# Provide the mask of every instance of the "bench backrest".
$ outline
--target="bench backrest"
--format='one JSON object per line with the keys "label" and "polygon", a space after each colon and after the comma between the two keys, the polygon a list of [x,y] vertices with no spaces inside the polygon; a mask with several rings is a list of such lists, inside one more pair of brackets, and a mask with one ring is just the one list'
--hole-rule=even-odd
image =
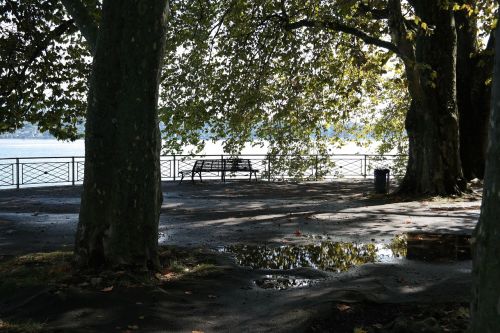
{"label": "bench backrest", "polygon": [[210,171],[247,171],[252,170],[251,163],[249,159],[207,159],[205,160],[197,160],[193,167],[193,172]]}
{"label": "bench backrest", "polygon": [[246,159],[227,159],[225,164],[225,170],[230,171],[247,171],[252,169],[250,160]]}
{"label": "bench backrest", "polygon": [[213,159],[215,160],[197,160],[194,165],[193,167],[193,171],[197,172],[202,171],[222,171],[223,169],[223,164],[222,160],[218,159]]}

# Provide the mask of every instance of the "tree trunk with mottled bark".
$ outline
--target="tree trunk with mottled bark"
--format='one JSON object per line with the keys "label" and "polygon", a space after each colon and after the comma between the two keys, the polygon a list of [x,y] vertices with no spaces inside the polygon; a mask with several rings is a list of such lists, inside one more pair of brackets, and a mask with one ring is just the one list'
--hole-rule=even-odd
{"label": "tree trunk with mottled bark", "polygon": [[[482,203],[480,219],[473,236],[473,300],[471,305],[472,325],[472,333],[492,333],[500,331],[500,211],[500,45],[495,45],[494,73],[492,97],[492,113],[490,117],[488,146]],[[496,29],[496,34],[500,33],[500,24]]]}
{"label": "tree trunk with mottled bark", "polygon": [[[458,40],[457,61],[457,98],[459,114],[460,150],[463,171],[465,179],[470,180],[476,178],[483,179],[485,164],[489,115],[490,111],[491,87],[487,81],[491,77],[494,57],[490,54],[493,49],[494,38],[491,36],[485,51],[478,50],[477,31],[477,17],[463,10],[455,12],[456,26]],[[471,6],[475,5],[473,1],[467,1]]]}
{"label": "tree trunk with mottled bark", "polygon": [[399,189],[400,193],[416,195],[447,195],[460,193],[466,189],[466,184],[463,178],[459,150],[459,125],[456,90],[456,64],[457,42],[453,13],[450,9],[444,9],[433,0],[415,1],[414,7],[417,15],[430,27],[434,27],[433,31],[422,31],[417,38],[415,50],[415,60],[404,59],[409,86],[409,90],[412,100],[405,124],[409,139],[409,159],[405,176]]}
{"label": "tree trunk with mottled bark", "polygon": [[164,50],[167,0],[122,0],[118,1],[104,0],[102,13],[95,50],[88,102],[85,138],[85,173],[79,221],[76,238],[75,255],[81,267],[97,268],[102,267],[110,268],[123,267],[143,269],[158,267],[157,238],[159,216],[162,199],[159,157],[161,144],[157,111],[159,76]]}

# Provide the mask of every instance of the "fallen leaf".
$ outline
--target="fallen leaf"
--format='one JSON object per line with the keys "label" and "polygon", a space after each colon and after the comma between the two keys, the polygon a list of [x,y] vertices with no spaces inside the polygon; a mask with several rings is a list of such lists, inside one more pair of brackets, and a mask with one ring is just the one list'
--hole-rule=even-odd
{"label": "fallen leaf", "polygon": [[140,328],[139,327],[138,325],[128,325],[127,327],[132,330],[136,330]]}
{"label": "fallen leaf", "polygon": [[218,298],[216,297],[218,296],[209,294],[208,297],[209,298],[213,299]]}
{"label": "fallen leaf", "polygon": [[402,277],[400,277],[396,279],[397,282],[403,284],[409,284],[409,281]]}
{"label": "fallen leaf", "polygon": [[339,311],[346,311],[351,309],[351,306],[350,306],[346,304],[339,304],[336,306]]}
{"label": "fallen leaf", "polygon": [[470,313],[469,309],[464,307],[460,307],[457,311],[457,316],[464,318],[468,318],[470,317]]}
{"label": "fallen leaf", "polygon": [[295,236],[301,236],[302,233],[301,233],[299,229],[298,229],[294,232]]}
{"label": "fallen leaf", "polygon": [[146,317],[143,316],[139,316],[138,318],[142,320]]}
{"label": "fallen leaf", "polygon": [[195,330],[193,330],[192,333],[205,333],[203,331]]}
{"label": "fallen leaf", "polygon": [[184,293],[187,295],[191,295],[192,293],[192,291],[185,291]]}
{"label": "fallen leaf", "polygon": [[354,329],[353,333],[368,333],[368,331],[366,331],[366,330],[362,328],[357,327],[355,328]]}
{"label": "fallen leaf", "polygon": [[112,291],[114,287],[112,286],[104,288],[100,291],[105,292],[110,292]]}

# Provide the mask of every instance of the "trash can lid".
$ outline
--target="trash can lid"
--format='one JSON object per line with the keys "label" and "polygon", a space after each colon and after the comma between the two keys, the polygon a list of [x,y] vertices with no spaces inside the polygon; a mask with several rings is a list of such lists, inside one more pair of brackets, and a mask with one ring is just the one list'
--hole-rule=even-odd
{"label": "trash can lid", "polygon": [[378,168],[374,170],[374,173],[377,174],[385,174],[390,172],[391,171],[387,168]]}

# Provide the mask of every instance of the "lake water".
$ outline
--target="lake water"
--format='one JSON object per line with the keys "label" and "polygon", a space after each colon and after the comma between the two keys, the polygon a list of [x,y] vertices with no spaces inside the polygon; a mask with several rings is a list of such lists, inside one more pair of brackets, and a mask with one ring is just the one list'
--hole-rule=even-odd
{"label": "lake water", "polygon": [[[49,157],[53,156],[70,157],[74,156],[79,157],[84,156],[85,153],[84,140],[78,140],[71,142],[60,141],[53,139],[0,139],[0,158],[29,157]],[[222,143],[218,143],[207,142],[203,154],[223,154]],[[242,153],[247,154],[266,154],[266,148],[251,147],[249,143]],[[191,150],[187,147],[184,152],[186,155]]]}
{"label": "lake water", "polygon": [[[78,157],[84,156],[84,140],[77,140],[73,142],[66,142],[53,139],[0,139],[0,158],[29,157],[45,157],[54,156],[69,157],[73,156]],[[340,149],[333,149],[331,153],[338,154],[357,154],[374,153],[374,148],[369,149],[358,147],[350,142]],[[207,142],[203,154],[223,154],[223,151],[221,142]],[[266,147],[253,147],[248,143],[241,154],[266,154],[267,150]],[[189,148],[185,148],[185,154],[188,154]]]}
{"label": "lake water", "polygon": [[0,139],[0,158],[25,157],[29,157],[68,156],[84,156],[84,140],[77,140],[73,142],[64,142],[52,139]]}

